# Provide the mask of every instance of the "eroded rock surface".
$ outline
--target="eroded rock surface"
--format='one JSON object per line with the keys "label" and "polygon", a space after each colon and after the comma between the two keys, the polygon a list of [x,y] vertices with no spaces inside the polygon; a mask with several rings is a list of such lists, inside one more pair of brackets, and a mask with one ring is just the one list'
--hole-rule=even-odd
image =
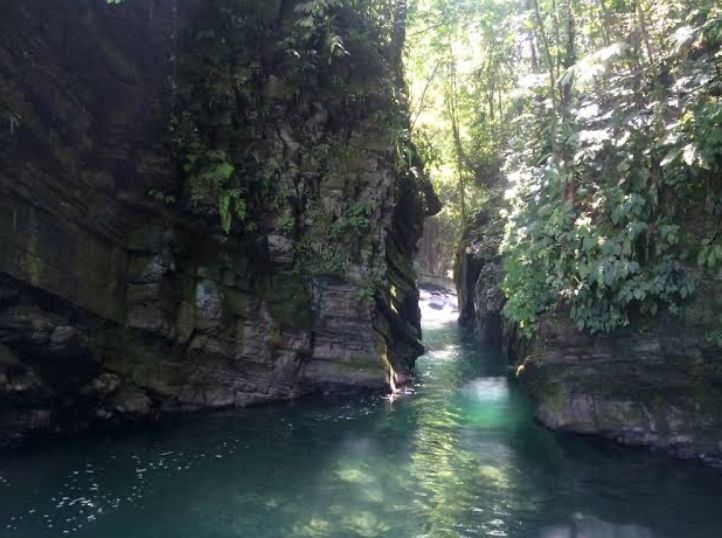
{"label": "eroded rock surface", "polygon": [[505,300],[502,290],[503,276],[502,262],[499,250],[503,229],[499,218],[490,211],[478,212],[471,225],[466,229],[456,256],[454,279],[457,288],[459,301],[460,323],[471,327],[483,343],[496,347],[501,347],[504,321],[501,315]]}
{"label": "eroded rock surface", "polygon": [[708,295],[686,305],[679,316],[667,315],[653,324],[635,331],[620,332],[607,336],[592,337],[579,333],[561,315],[544,318],[539,334],[524,352],[525,357],[518,371],[520,379],[535,400],[538,420],[551,428],[574,432],[602,435],[626,444],[649,446],[689,458],[698,458],[714,464],[722,464],[722,365],[719,348],[706,338],[711,314],[716,308],[714,297]]}
{"label": "eroded rock surface", "polygon": [[682,304],[677,314],[667,313],[652,319],[637,319],[632,327],[606,335],[591,336],[576,330],[563,313],[543,315],[539,330],[532,340],[521,340],[515,326],[500,316],[504,301],[501,287],[503,276],[498,247],[501,234],[483,213],[467,232],[457,259],[456,285],[459,291],[460,319],[473,327],[484,343],[501,346],[510,358],[510,367],[535,402],[537,420],[553,429],[603,436],[625,444],[646,446],[688,458],[693,458],[716,464],[722,463],[722,351],[713,338],[719,323],[722,306],[722,285],[719,279],[704,282],[693,299]]}
{"label": "eroded rock surface", "polygon": [[[104,0],[34,0],[6,5],[0,23],[0,116],[11,120],[0,129],[0,445],[15,443],[29,433],[79,430],[93,424],[156,416],[163,412],[239,406],[295,398],[309,394],[388,389],[392,383],[403,383],[422,348],[415,276],[411,263],[423,220],[437,204],[428,182],[398,168],[393,145],[379,123],[379,112],[404,116],[402,102],[379,90],[378,81],[397,69],[393,64],[353,69],[356,95],[366,96],[349,113],[349,96],[337,94],[329,78],[311,78],[307,88],[283,87],[284,66],[274,51],[293,12],[293,2],[263,2],[260,23],[269,37],[267,55],[252,67],[263,84],[253,98],[273,112],[260,137],[288,164],[277,181],[292,187],[288,211],[254,212],[251,223],[223,232],[215,208],[192,203],[183,191],[169,127],[178,88],[183,86],[183,55],[193,54],[191,34],[204,9],[216,9],[222,2],[131,0],[110,7]],[[304,173],[304,155],[333,138],[353,162],[324,164],[327,174]],[[345,237],[316,241],[320,222],[337,222],[358,206],[364,219]],[[330,253],[342,261],[342,271],[300,266],[299,257],[315,259]],[[223,126],[226,115],[212,119]]]}

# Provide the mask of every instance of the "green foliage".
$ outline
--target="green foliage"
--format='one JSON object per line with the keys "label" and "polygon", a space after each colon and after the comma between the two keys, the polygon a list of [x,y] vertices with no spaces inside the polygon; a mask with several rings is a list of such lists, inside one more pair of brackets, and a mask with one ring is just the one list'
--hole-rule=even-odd
{"label": "green foliage", "polygon": [[722,183],[722,74],[721,70],[722,12],[718,2],[543,0],[477,3],[468,1],[417,0],[410,63],[418,145],[431,141],[432,172],[446,204],[446,218],[465,230],[464,241],[474,237],[474,222],[462,220],[465,201],[471,218],[477,205],[489,214],[499,209],[498,199],[490,194],[500,183],[508,188],[503,206],[506,316],[517,322],[526,336],[533,335],[541,315],[551,311],[562,311],[581,329],[592,333],[613,331],[639,318],[675,309],[694,292],[704,272],[715,273],[722,264]]}
{"label": "green foliage", "polygon": [[148,196],[153,199],[163,204],[168,205],[173,205],[177,202],[176,197],[171,194],[154,189],[148,190]]}
{"label": "green foliage", "polygon": [[431,179],[443,205],[443,211],[435,218],[439,221],[438,231],[445,236],[437,254],[449,261],[444,272],[451,270],[450,261],[455,258],[457,247],[471,218],[486,207],[490,197],[488,188],[498,182],[501,157],[511,124],[507,108],[509,97],[507,93],[515,82],[515,75],[510,67],[518,59],[520,43],[516,39],[517,17],[515,1],[495,0],[480,2],[473,0],[416,0],[411,7],[406,68],[412,102],[413,140],[426,165],[426,173]]}
{"label": "green foliage", "polygon": [[264,279],[259,287],[260,296],[266,301],[274,320],[283,326],[292,329],[309,329],[313,322],[312,311],[309,307],[311,301],[305,281],[294,274],[276,274]]}
{"label": "green foliage", "polygon": [[181,130],[178,141],[183,149],[182,158],[182,168],[188,181],[191,200],[195,203],[199,203],[208,198],[215,200],[223,229],[227,234],[230,230],[232,219],[237,218],[242,222],[246,215],[246,201],[244,197],[244,185],[236,173],[236,168],[226,150],[220,149],[206,149],[192,131],[189,135],[187,130]]}
{"label": "green foliage", "polygon": [[353,137],[343,124],[329,124],[329,113],[345,118],[347,126],[360,121],[378,102],[389,103],[396,91],[389,63],[392,28],[389,24],[392,2],[384,0],[316,0],[298,3],[290,14],[276,4],[258,0],[208,0],[180,37],[181,48],[174,88],[177,104],[172,127],[178,158],[186,180],[182,199],[203,214],[217,215],[223,230],[228,234],[237,222],[237,230],[249,232],[271,218],[278,218],[282,229],[291,235],[301,224],[292,222],[313,202],[305,198],[315,191],[318,178],[343,173],[329,169]]}
{"label": "green foliage", "polygon": [[376,267],[371,267],[367,274],[364,277],[359,288],[358,296],[360,301],[364,302],[369,301],[377,296],[380,291],[387,285],[388,279],[386,270],[384,268]]}
{"label": "green foliage", "polygon": [[[573,67],[580,74],[584,65],[595,73],[594,82],[573,95],[556,134],[545,131],[549,116],[526,102],[527,112],[520,120],[522,131],[539,133],[538,138],[517,140],[518,156],[508,160],[507,168],[513,188],[504,247],[506,266],[505,292],[509,298],[504,312],[530,336],[541,313],[562,307],[581,331],[609,332],[629,324],[634,313],[653,315],[665,308],[675,311],[679,302],[693,294],[699,277],[687,261],[695,252],[700,267],[715,271],[722,260],[722,246],[715,241],[719,218],[711,214],[689,215],[690,208],[703,209],[715,196],[722,152],[720,82],[715,63],[719,54],[719,20],[711,12],[699,28],[687,30],[705,43],[693,56],[673,49],[656,60],[649,58],[649,67],[640,75],[640,46],[622,48],[623,53],[598,53]],[[594,69],[593,64],[604,57],[604,65]],[[559,138],[545,145],[551,135]],[[557,152],[548,156],[551,147]]]}
{"label": "green foliage", "polygon": [[359,259],[364,242],[367,241],[370,230],[370,217],[375,209],[374,205],[369,201],[353,203],[344,208],[339,216],[318,206],[309,213],[312,223],[302,238],[297,244],[296,251],[297,267],[300,272],[306,273],[344,276],[351,262]]}

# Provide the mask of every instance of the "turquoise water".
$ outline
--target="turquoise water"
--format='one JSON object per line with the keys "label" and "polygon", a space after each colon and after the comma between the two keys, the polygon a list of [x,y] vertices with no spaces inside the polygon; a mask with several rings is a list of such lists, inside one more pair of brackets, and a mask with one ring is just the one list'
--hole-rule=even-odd
{"label": "turquoise water", "polygon": [[448,315],[425,321],[425,342],[430,352],[418,362],[416,393],[391,401],[376,396],[338,404],[302,403],[218,415],[190,417],[141,430],[54,443],[17,454],[0,456],[0,536],[29,538],[54,536],[117,538],[446,537],[621,538],[719,538],[722,534],[722,472],[584,438],[555,435],[535,425],[524,397],[506,380],[506,363],[497,353],[483,349],[462,333]]}

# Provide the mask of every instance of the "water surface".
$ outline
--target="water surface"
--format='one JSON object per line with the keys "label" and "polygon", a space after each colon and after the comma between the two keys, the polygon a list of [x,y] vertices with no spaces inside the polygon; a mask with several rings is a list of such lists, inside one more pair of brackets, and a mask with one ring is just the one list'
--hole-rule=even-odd
{"label": "water surface", "polygon": [[58,442],[20,453],[0,456],[0,536],[27,538],[41,537],[146,538],[424,537],[635,538],[719,538],[722,534],[722,474],[707,468],[593,440],[550,433],[534,424],[527,401],[506,378],[506,364],[498,354],[480,346],[459,330],[448,307],[425,310],[425,343],[429,351],[418,363],[416,393],[391,401],[376,396],[337,404],[304,403],[176,420],[133,432]]}

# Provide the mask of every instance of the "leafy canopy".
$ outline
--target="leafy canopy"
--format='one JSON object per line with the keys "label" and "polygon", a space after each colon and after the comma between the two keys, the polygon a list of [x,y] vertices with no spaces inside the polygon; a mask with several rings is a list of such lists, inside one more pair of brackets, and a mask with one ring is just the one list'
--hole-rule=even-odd
{"label": "leafy canopy", "polygon": [[[673,311],[694,292],[704,271],[716,271],[722,259],[720,236],[722,143],[721,8],[715,1],[641,0],[530,0],[510,1],[418,0],[411,35],[417,35],[408,68],[416,109],[416,138],[429,141],[433,175],[443,191],[449,217],[473,232],[473,216],[479,209],[499,216],[506,226],[503,240],[505,315],[518,323],[526,336],[532,335],[542,314],[556,310],[565,312],[581,330],[606,333],[630,324],[635,318],[668,309]],[[506,191],[502,203],[498,191]]]}

